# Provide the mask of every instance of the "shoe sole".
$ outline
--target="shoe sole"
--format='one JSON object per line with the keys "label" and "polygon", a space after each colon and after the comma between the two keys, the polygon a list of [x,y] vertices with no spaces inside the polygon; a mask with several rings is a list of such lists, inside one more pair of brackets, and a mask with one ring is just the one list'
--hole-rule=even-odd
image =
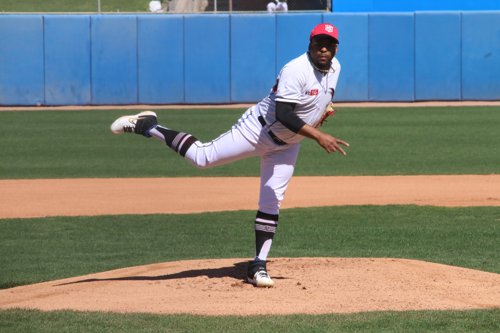
{"label": "shoe sole", "polygon": [[141,117],[152,116],[157,117],[156,113],[152,111],[144,111],[134,115],[128,115],[120,117],[113,122],[110,127],[112,133],[115,134],[120,134],[124,133],[123,128],[123,122],[129,123],[129,119],[137,119]]}

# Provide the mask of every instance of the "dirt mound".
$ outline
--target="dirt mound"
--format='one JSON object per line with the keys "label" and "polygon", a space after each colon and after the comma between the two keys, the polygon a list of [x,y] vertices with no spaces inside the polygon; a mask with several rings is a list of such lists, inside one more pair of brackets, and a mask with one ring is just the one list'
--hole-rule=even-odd
{"label": "dirt mound", "polygon": [[396,310],[450,310],[500,307],[500,275],[474,270],[414,260],[383,258],[278,258],[269,262],[268,267],[277,287],[269,289],[258,289],[243,281],[247,262],[243,259],[191,260],[140,266],[8,289],[0,291],[0,308],[31,308],[45,310],[63,310],[162,313],[166,314],[183,313],[206,315],[306,314],[339,313]]}

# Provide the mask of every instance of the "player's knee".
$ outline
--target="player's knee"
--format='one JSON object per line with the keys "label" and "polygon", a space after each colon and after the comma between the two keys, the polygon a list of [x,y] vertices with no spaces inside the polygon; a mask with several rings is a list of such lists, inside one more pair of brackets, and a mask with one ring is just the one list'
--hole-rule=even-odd
{"label": "player's knee", "polygon": [[189,161],[193,164],[192,165],[199,169],[207,169],[213,166],[214,164],[209,160],[205,158],[198,158]]}
{"label": "player's knee", "polygon": [[280,202],[280,201],[271,200],[267,201],[266,199],[266,202],[259,202],[259,211],[269,214],[277,215],[279,214]]}
{"label": "player's knee", "polygon": [[209,168],[209,164],[205,163],[205,161],[192,160],[188,160],[192,166],[196,167],[198,169],[204,169]]}
{"label": "player's knee", "polygon": [[201,163],[203,164],[196,164],[196,167],[199,169],[207,169],[211,167],[211,165],[206,163]]}
{"label": "player's knee", "polygon": [[204,169],[212,167],[214,165],[213,161],[209,158],[209,156],[203,147],[203,144],[202,144],[198,142],[190,148],[187,152],[185,156],[186,159],[195,167],[199,169]]}

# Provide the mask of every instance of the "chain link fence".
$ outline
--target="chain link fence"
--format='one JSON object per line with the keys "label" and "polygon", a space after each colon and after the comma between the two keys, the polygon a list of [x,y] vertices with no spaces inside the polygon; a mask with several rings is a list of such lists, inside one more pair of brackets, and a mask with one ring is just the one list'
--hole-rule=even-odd
{"label": "chain link fence", "polygon": [[[49,0],[0,0],[0,13],[111,13],[130,12],[137,13],[146,12],[169,13],[240,12],[265,12],[269,3],[272,2],[276,3],[279,0],[152,0]],[[280,0],[280,2],[286,2],[288,7],[288,11],[330,11],[332,7],[332,0]]]}
{"label": "chain link fence", "polygon": [[[269,2],[278,2],[273,0],[208,0],[208,5],[206,9],[207,12],[220,11],[224,12],[266,11]],[[286,2],[288,6],[288,11],[330,11],[332,7],[331,6],[332,0],[279,0],[282,2]]]}

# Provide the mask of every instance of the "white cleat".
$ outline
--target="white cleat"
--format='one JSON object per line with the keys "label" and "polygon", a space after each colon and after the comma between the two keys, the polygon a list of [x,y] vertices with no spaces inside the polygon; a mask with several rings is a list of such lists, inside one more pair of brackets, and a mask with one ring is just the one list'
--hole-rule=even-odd
{"label": "white cleat", "polygon": [[259,270],[254,274],[253,278],[251,277],[247,277],[247,281],[252,284],[256,287],[269,288],[274,286],[274,282],[265,270]]}
{"label": "white cleat", "polygon": [[155,112],[151,111],[144,111],[134,115],[129,115],[120,117],[113,122],[110,127],[112,133],[115,134],[130,133],[134,133],[143,135],[148,136],[147,133],[151,128],[157,125],[157,116]]}

